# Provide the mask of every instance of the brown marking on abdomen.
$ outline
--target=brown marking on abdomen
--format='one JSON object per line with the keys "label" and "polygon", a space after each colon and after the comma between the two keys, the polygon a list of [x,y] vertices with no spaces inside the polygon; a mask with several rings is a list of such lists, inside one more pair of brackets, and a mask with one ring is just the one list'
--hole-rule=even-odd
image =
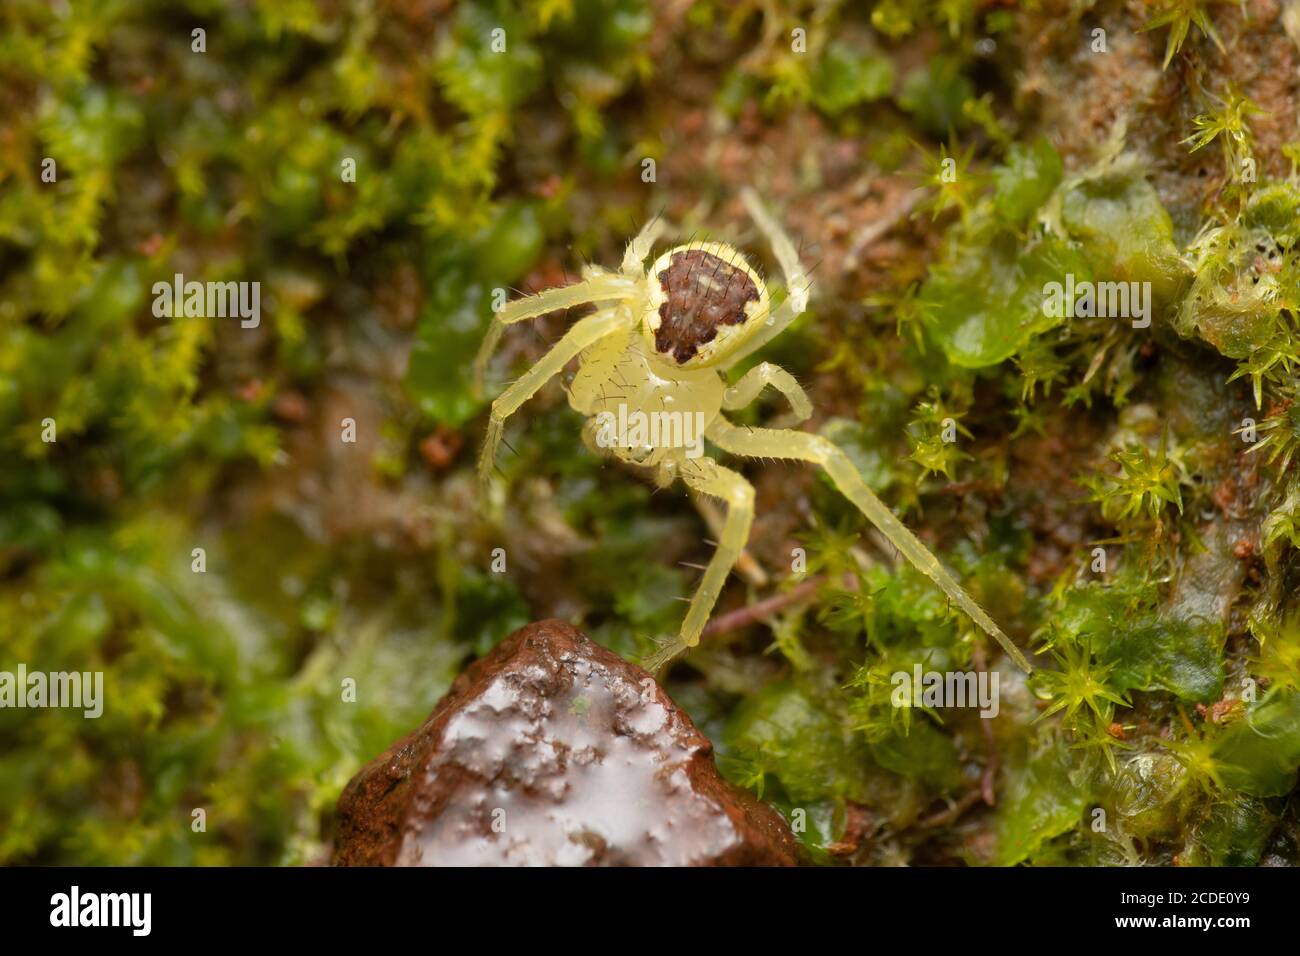
{"label": "brown marking on abdomen", "polygon": [[674,254],[667,268],[657,274],[667,297],[659,309],[660,324],[655,333],[655,345],[659,352],[671,355],[679,364],[696,356],[700,346],[714,340],[721,326],[742,324],[746,319],[745,305],[760,298],[758,288],[749,274],[742,269],[707,251],[697,249]]}

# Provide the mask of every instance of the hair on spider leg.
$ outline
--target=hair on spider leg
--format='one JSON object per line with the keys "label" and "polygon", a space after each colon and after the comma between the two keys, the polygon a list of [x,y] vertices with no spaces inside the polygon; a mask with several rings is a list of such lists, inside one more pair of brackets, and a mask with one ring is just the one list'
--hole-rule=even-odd
{"label": "hair on spider leg", "polygon": [[585,275],[590,272],[594,264],[584,255],[580,251],[576,250],[570,245],[570,249],[581,261],[583,265],[583,274]]}
{"label": "hair on spider leg", "polygon": [[[576,280],[569,274],[566,263],[561,262],[560,267],[565,279],[565,286],[576,284],[578,280]],[[566,247],[571,254],[575,252],[571,243]],[[581,258],[580,253],[578,258]]]}
{"label": "hair on spider leg", "polygon": [[636,236],[645,228],[652,225],[660,220],[666,210],[666,202],[661,206],[659,211],[646,220],[644,224],[640,227],[637,226],[635,216],[629,211],[628,216],[630,230],[629,235]]}
{"label": "hair on spider leg", "polygon": [[512,379],[508,379],[505,384],[507,388],[514,385],[524,377],[523,374]]}

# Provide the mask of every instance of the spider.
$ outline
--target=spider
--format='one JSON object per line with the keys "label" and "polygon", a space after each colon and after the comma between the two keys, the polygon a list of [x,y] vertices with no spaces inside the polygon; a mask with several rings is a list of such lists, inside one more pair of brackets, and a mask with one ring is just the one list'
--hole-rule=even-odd
{"label": "spider", "polygon": [[747,211],[771,245],[786,280],[787,296],[775,309],[765,282],[736,249],[720,242],[693,241],[667,250],[646,271],[644,264],[664,229],[660,219],[651,220],[629,243],[618,272],[587,265],[579,282],[512,301],[496,313],[474,364],[475,387],[482,389],[486,367],[507,325],[589,302],[597,311],[578,320],[548,352],[494,401],[478,464],[479,482],[487,488],[506,420],[575,357],[580,361],[567,393],[571,407],[587,418],[581,437],[594,453],[651,469],[660,488],[680,479],[695,492],[721,499],[728,505],[720,540],[696,590],[676,639],[663,643],[646,664],[655,673],[697,643],[729,573],[745,547],[754,514],[754,489],[741,474],[702,454],[704,437],[727,454],[743,457],[802,460],[821,466],[834,484],[898,550],[1003,648],[1025,672],[1033,670],[1022,653],[911,531],[872,492],[846,454],[825,437],[798,430],[736,426],[722,413],[747,407],[769,386],[784,396],[799,423],[812,416],[811,401],[789,371],[762,361],[729,385],[723,374],[775,338],[806,308],[812,285],[790,240],[748,187],[740,194]]}

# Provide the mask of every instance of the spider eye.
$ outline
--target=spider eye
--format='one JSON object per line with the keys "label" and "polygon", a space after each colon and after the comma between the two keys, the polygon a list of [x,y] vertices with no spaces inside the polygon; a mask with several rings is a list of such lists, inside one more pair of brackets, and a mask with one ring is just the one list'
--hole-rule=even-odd
{"label": "spider eye", "polygon": [[729,260],[707,249],[690,248],[668,254],[666,265],[656,264],[656,277],[664,294],[658,309],[658,323],[654,330],[655,349],[680,364],[693,359],[703,346],[713,341],[724,327],[744,324],[753,312],[747,308],[749,303],[761,301],[761,291],[751,271],[735,260]]}

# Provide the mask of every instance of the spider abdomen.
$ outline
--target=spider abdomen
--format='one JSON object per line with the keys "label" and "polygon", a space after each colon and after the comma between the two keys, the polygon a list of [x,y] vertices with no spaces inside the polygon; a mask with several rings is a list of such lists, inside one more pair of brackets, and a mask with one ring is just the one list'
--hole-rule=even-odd
{"label": "spider abdomen", "polygon": [[682,364],[695,357],[701,346],[713,341],[723,327],[743,324],[749,316],[748,303],[760,301],[760,290],[748,270],[706,249],[696,248],[672,253],[666,268],[661,269],[656,275],[665,296],[658,309],[659,323],[654,332],[655,348]]}

